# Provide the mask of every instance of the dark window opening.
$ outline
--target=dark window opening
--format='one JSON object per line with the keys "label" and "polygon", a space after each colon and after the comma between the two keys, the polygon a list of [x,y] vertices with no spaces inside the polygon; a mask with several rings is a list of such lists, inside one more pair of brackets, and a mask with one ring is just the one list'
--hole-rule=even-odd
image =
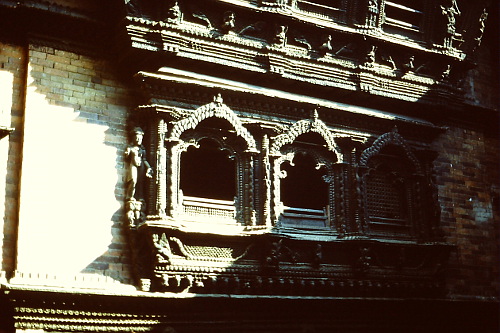
{"label": "dark window opening", "polygon": [[342,1],[340,0],[314,0],[310,1],[304,0],[298,0],[297,2],[299,6],[299,8],[302,7],[309,8],[307,7],[314,8],[322,8],[326,9],[339,8],[341,7]]}
{"label": "dark window opening", "polygon": [[294,142],[294,145],[297,146],[304,148],[311,148],[312,146],[319,147],[325,147],[326,143],[324,139],[320,134],[313,132],[308,132],[297,137]]}
{"label": "dark window opening", "polygon": [[344,17],[345,11],[342,4],[342,0],[310,0],[312,1],[304,0],[297,0],[297,8],[302,11],[314,14],[316,16],[323,17],[329,19],[334,19],[342,22],[346,19]]}
{"label": "dark window opening", "polygon": [[204,139],[199,142],[199,148],[191,147],[181,155],[180,178],[180,186],[184,195],[189,196],[232,201],[236,194],[236,168],[235,161],[229,157],[229,152],[226,150],[222,150],[216,141],[208,139]]}
{"label": "dark window opening", "polygon": [[399,0],[401,1],[395,2],[386,1],[385,6],[385,10],[386,18],[385,23],[394,27],[401,28],[406,30],[415,32],[419,32],[422,23],[423,13],[423,6],[421,2],[417,1]]}
{"label": "dark window opening", "polygon": [[293,166],[287,163],[282,164],[282,169],[287,172],[287,177],[281,180],[281,200],[285,206],[290,207],[323,210],[328,204],[328,185],[323,178],[325,174],[325,169],[316,169],[317,163],[313,157],[308,154],[303,154],[297,153],[293,160]]}

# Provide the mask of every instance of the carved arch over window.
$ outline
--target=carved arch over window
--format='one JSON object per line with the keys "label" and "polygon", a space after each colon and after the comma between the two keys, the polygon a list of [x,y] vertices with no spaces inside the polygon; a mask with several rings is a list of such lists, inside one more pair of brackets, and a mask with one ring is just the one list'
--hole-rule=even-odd
{"label": "carved arch over window", "polygon": [[316,111],[315,111],[312,119],[301,120],[291,125],[286,132],[275,137],[270,148],[270,155],[279,155],[281,147],[294,142],[296,138],[303,134],[311,132],[317,133],[323,137],[327,146],[328,150],[336,154],[338,161],[342,161],[342,156],[338,147],[335,141],[335,138],[323,121],[320,120]]}
{"label": "carved arch over window", "polygon": [[417,237],[424,223],[421,213],[424,208],[424,199],[422,195],[424,191],[424,177],[420,163],[408,145],[395,128],[392,132],[386,133],[381,136],[368,148],[361,154],[360,163],[361,184],[360,184],[365,231],[370,234],[394,237]]}
{"label": "carved arch over window", "polygon": [[398,132],[397,126],[392,131],[384,134],[377,138],[374,142],[370,147],[363,151],[360,158],[360,166],[367,166],[368,160],[374,156],[380,153],[383,148],[389,145],[393,145],[401,147],[405,153],[406,157],[410,160],[415,167],[416,171],[420,173],[422,172],[422,169],[420,163],[402,136]]}
{"label": "carved arch over window", "polygon": [[214,101],[198,108],[189,116],[175,123],[170,134],[170,140],[174,141],[179,140],[181,135],[189,129],[193,129],[201,122],[206,119],[213,117],[225,119],[232,125],[237,135],[242,137],[246,141],[248,151],[257,151],[256,146],[256,141],[246,128],[243,126],[241,121],[238,117],[228,106],[224,104],[221,95],[219,94],[214,97]]}

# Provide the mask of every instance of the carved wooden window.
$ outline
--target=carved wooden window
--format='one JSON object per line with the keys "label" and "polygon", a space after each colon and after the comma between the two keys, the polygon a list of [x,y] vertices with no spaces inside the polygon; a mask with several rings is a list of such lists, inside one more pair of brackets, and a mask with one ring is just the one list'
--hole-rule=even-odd
{"label": "carved wooden window", "polygon": [[407,228],[409,224],[408,207],[411,197],[411,190],[409,182],[410,178],[404,164],[394,156],[379,156],[371,161],[370,165],[371,169],[366,178],[366,207],[369,218],[371,224],[400,228]]}
{"label": "carved wooden window", "polygon": [[255,140],[232,110],[223,103],[221,95],[216,95],[212,103],[206,104],[191,112],[181,119],[171,123],[166,139],[167,146],[165,163],[168,167],[165,173],[166,201],[162,200],[162,186],[163,182],[160,178],[157,199],[158,206],[165,205],[165,213],[177,219],[196,222],[205,222],[250,224],[253,210],[252,199],[252,184],[253,175],[252,166],[253,154],[257,151]]}
{"label": "carved wooden window", "polygon": [[372,147],[364,152],[361,159],[362,173],[362,193],[366,226],[369,233],[380,235],[398,235],[408,237],[414,237],[419,227],[419,210],[424,209],[421,196],[422,175],[419,163],[403,140],[397,133],[392,132],[384,135],[375,142]]}
{"label": "carved wooden window", "polygon": [[395,0],[393,1],[385,1],[385,12],[384,29],[389,32],[401,33],[405,34],[410,33],[420,33],[423,22],[424,14],[424,4],[422,0]]}
{"label": "carved wooden window", "polygon": [[281,157],[276,159],[274,168],[275,176],[274,181],[275,193],[275,219],[281,226],[305,229],[327,229],[331,226],[332,204],[334,191],[333,176],[333,165],[337,160],[337,155],[326,147],[324,138],[319,134],[308,132],[296,137],[292,143],[284,145],[281,150]]}
{"label": "carved wooden window", "polygon": [[334,19],[333,20],[345,23],[346,10],[345,9],[345,0],[296,0],[296,8],[301,11],[312,15],[318,17],[330,20]]}

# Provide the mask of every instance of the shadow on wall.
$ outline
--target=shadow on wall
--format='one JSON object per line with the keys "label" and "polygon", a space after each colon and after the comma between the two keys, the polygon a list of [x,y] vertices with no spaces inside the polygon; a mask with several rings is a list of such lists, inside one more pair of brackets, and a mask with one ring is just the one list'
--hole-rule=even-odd
{"label": "shadow on wall", "polygon": [[[77,275],[81,273],[105,276],[117,281],[129,283],[128,250],[122,229],[123,205],[123,152],[126,145],[126,128],[125,123],[130,105],[135,105],[133,94],[114,76],[112,67],[106,72],[88,68],[106,68],[105,60],[89,58],[70,52],[31,45],[30,50],[29,74],[26,95],[24,138],[23,175],[18,247],[18,270],[22,272],[49,272],[53,275]],[[45,70],[49,63],[58,58],[83,66],[77,69],[78,73]]]}

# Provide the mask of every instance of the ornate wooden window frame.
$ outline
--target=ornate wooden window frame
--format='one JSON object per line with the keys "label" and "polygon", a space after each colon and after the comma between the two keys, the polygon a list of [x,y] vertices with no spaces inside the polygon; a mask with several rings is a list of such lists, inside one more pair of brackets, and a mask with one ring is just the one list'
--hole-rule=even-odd
{"label": "ornate wooden window frame", "polygon": [[[284,211],[284,207],[281,198],[281,179],[286,178],[286,173],[280,169],[284,162],[293,163],[293,159],[297,153],[306,153],[313,157],[316,162],[326,168],[326,173],[324,180],[328,185],[328,211],[325,218],[327,219],[325,227],[332,227],[333,223],[331,218],[336,216],[334,200],[335,195],[334,170],[334,164],[342,162],[342,155],[335,141],[335,137],[324,123],[318,117],[317,112],[314,112],[312,119],[301,120],[291,125],[285,133],[279,135],[274,138],[270,147],[270,155],[273,175],[272,192],[272,203],[271,212],[273,223],[279,226],[281,217]],[[327,151],[333,155],[329,157],[319,154],[317,149],[306,149],[294,146],[295,141],[300,135],[309,133],[317,133],[324,139]]]}
{"label": "ornate wooden window frame", "polygon": [[[168,215],[175,219],[190,219],[183,212],[180,184],[180,168],[181,156],[189,147],[198,145],[201,140],[206,138],[214,140],[219,144],[222,149],[228,150],[235,159],[236,165],[236,194],[234,203],[235,209],[234,223],[245,225],[252,224],[253,208],[252,200],[253,192],[253,156],[257,151],[255,139],[244,126],[236,114],[222,102],[222,97],[218,94],[212,102],[198,108],[187,116],[177,121],[171,121],[171,129],[166,140],[168,144],[166,153],[169,161],[166,172],[167,176],[167,199]],[[197,125],[208,118],[217,118],[225,120],[233,129],[232,138],[241,138],[245,146],[237,145],[219,135],[196,129]],[[212,219],[207,215],[207,222],[214,222],[218,219]]]}
{"label": "ornate wooden window frame", "polygon": [[[384,134],[379,137],[373,142],[372,146],[363,151],[361,155],[359,164],[360,180],[360,189],[362,217],[364,218],[364,222],[363,226],[366,234],[371,234],[379,236],[399,237],[408,237],[413,238],[417,237],[424,221],[418,212],[424,208],[424,201],[422,197],[424,178],[424,174],[421,164],[407,143],[395,128],[393,131]],[[379,166],[391,161],[389,159],[381,155],[383,149],[390,146],[400,147],[404,154],[398,158],[405,159],[412,168],[412,173],[395,170],[401,178],[405,192],[405,199],[403,203],[407,212],[406,221],[406,225],[400,228],[396,227],[391,227],[388,223],[387,228],[381,228],[380,230],[375,227],[376,219],[371,217],[368,210],[369,202],[367,184],[369,177]],[[381,158],[374,165],[374,158]]]}

